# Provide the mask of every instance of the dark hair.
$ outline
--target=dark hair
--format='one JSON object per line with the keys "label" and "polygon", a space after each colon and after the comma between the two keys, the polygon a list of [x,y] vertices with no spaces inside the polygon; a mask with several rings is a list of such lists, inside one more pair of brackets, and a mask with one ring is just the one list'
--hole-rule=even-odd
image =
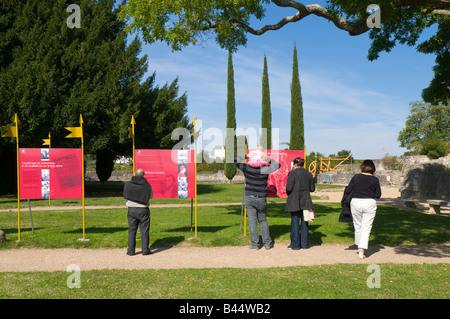
{"label": "dark hair", "polygon": [[304,165],[304,159],[300,157],[298,157],[293,160],[293,164],[299,167],[303,167]]}
{"label": "dark hair", "polygon": [[361,172],[366,173],[374,174],[376,170],[374,163],[372,160],[364,160],[360,167],[361,168]]}

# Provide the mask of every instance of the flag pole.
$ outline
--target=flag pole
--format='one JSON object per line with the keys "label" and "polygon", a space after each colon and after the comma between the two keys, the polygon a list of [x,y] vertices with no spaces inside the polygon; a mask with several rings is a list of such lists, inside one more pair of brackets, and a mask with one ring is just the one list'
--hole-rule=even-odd
{"label": "flag pole", "polygon": [[16,112],[14,121],[16,125],[16,143],[17,163],[17,187],[18,213],[18,241],[20,241],[20,226],[21,228],[20,221],[20,182],[19,155],[19,145],[18,126],[18,121],[17,114]]}
{"label": "flag pole", "polygon": [[197,238],[197,163],[196,159],[197,151],[197,141],[195,135],[197,122],[195,116],[194,117],[193,123],[194,127],[193,135],[194,139],[194,172],[195,192],[195,238]]}
{"label": "flag pole", "polygon": [[135,173],[135,129],[134,125],[136,124],[134,117],[134,115],[132,115],[131,123],[132,127],[131,130],[131,134],[130,134],[132,138],[133,154],[133,165],[132,169],[133,169],[132,173],[133,177]]}
{"label": "flag pole", "polygon": [[[51,141],[51,135],[50,131],[48,137],[49,153],[49,157],[50,159],[50,155]],[[49,191],[49,199],[48,201],[50,207],[51,194],[50,190],[50,188]]]}
{"label": "flag pole", "polygon": [[18,120],[17,113],[15,113],[14,120],[15,126],[2,126],[7,132],[1,136],[4,137],[11,137],[16,138],[16,153],[17,175],[17,190],[18,220],[18,240],[16,241],[20,241],[20,171],[19,167],[20,163],[19,156],[19,147],[18,126]]}
{"label": "flag pole", "polygon": [[78,240],[86,241],[90,240],[85,238],[85,184],[84,163],[84,149],[83,128],[83,121],[81,113],[80,116],[80,126],[78,127],[65,127],[65,129],[69,130],[71,133],[65,137],[67,138],[81,138],[81,149],[82,157],[81,155],[82,179],[82,204],[83,226],[83,238]]}
{"label": "flag pole", "polygon": [[82,154],[81,158],[82,162],[82,206],[83,224],[83,242],[85,239],[85,185],[84,166],[84,148],[83,129],[83,121],[81,113],[80,115],[80,119],[81,139],[81,146]]}
{"label": "flag pole", "polygon": [[[246,221],[247,217],[247,213],[245,203],[244,206],[244,237],[246,237],[246,227],[247,223]],[[245,164],[247,164],[247,159],[245,157],[246,156],[248,151],[248,146],[246,142],[245,144],[245,153],[244,160],[245,158]],[[244,177],[244,179],[244,193],[245,195],[245,191],[246,181]]]}

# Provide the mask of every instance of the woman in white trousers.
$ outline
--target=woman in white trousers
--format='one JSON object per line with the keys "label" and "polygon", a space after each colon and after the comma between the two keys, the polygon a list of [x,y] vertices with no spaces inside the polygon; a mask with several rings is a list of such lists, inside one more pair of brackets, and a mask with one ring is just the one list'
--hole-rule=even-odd
{"label": "woman in white trousers", "polygon": [[375,172],[375,166],[372,160],[365,160],[361,165],[361,173],[354,176],[351,180],[347,188],[347,192],[353,191],[353,194],[350,206],[355,233],[355,243],[358,247],[358,252],[359,258],[365,258],[364,251],[368,248],[368,244],[373,222],[375,218],[377,206],[375,201],[381,197],[381,188],[378,178],[373,175]]}

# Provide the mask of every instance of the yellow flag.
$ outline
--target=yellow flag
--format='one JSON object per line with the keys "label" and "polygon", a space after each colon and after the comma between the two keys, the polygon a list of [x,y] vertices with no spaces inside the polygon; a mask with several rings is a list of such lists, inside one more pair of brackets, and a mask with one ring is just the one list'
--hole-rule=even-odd
{"label": "yellow flag", "polygon": [[70,134],[65,137],[67,138],[81,138],[82,136],[82,127],[65,127],[65,129],[69,130],[71,132]]}
{"label": "yellow flag", "polygon": [[48,139],[42,139],[43,143],[42,145],[49,145],[50,148],[51,134],[49,131]]}
{"label": "yellow flag", "polygon": [[132,115],[131,124],[133,126],[128,128],[129,132],[128,137],[130,138],[134,138],[135,134],[134,126],[136,123],[135,118],[134,120],[134,115]]}
{"label": "yellow flag", "polygon": [[17,137],[17,127],[15,126],[1,126],[8,132],[1,136],[4,137]]}

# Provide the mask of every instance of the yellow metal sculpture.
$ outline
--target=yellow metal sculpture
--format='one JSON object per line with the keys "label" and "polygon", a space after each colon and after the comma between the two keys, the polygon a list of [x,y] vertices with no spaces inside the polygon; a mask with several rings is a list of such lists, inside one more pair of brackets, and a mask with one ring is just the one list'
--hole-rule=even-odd
{"label": "yellow metal sculpture", "polygon": [[[332,157],[324,158],[317,158],[317,155],[315,161],[311,162],[308,168],[309,172],[313,174],[314,177],[321,173],[331,171],[341,171],[344,169],[337,169],[337,167],[346,161],[351,158],[352,154],[349,154],[347,157],[343,158],[330,158]],[[341,161],[335,165],[334,164],[335,161]]]}

